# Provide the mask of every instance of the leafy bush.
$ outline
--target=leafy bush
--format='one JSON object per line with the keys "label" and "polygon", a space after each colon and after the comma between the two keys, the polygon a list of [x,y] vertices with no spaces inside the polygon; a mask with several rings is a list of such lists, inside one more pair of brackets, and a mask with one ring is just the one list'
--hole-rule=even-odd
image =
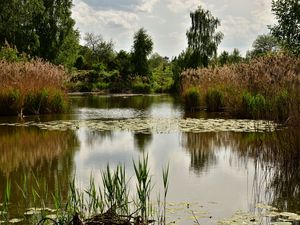
{"label": "leafy bush", "polygon": [[209,89],[206,95],[206,103],[208,111],[213,112],[217,112],[222,110],[224,106],[224,97],[222,92],[216,89]]}
{"label": "leafy bush", "polygon": [[184,104],[186,110],[193,111],[199,109],[201,101],[200,98],[200,94],[197,88],[195,87],[191,87],[185,92],[183,96]]}

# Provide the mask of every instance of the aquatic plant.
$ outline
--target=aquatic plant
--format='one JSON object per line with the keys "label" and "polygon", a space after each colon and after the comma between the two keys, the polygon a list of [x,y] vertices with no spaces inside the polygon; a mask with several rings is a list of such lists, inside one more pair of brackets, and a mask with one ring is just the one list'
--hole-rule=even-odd
{"label": "aquatic plant", "polygon": [[38,60],[27,62],[8,62],[4,60],[0,60],[0,115],[22,114],[38,114],[45,113],[60,112],[66,109],[66,98],[64,86],[66,79],[66,75],[63,68],[56,66],[38,59]]}
{"label": "aquatic plant", "polygon": [[220,90],[216,89],[209,89],[206,94],[206,102],[207,110],[211,112],[217,112],[222,111],[222,110],[224,106],[224,98],[223,94]]}
{"label": "aquatic plant", "polygon": [[[184,97],[185,92],[190,88],[195,88],[199,91],[200,89],[203,96],[206,96],[210,89],[217,87],[223,93],[224,99],[224,108],[230,113],[236,116],[245,116],[243,112],[248,111],[243,107],[247,106],[243,102],[243,93],[246,92],[254,96],[257,108],[252,112],[246,115],[250,118],[260,119],[283,120],[287,118],[291,118],[295,119],[299,117],[300,113],[299,99],[300,81],[300,58],[282,54],[276,54],[257,58],[250,60],[249,63],[240,63],[232,65],[226,65],[221,67],[211,68],[188,69],[181,74],[181,93]],[[288,92],[288,100],[290,108],[294,106],[289,112],[285,112],[277,107],[279,101],[286,102],[287,98],[283,93],[286,91]],[[259,109],[266,108],[267,114]],[[275,99],[275,96],[282,96]]]}
{"label": "aquatic plant", "polygon": [[195,87],[191,87],[185,91],[183,95],[183,99],[184,105],[186,110],[193,111],[198,110],[200,107],[200,103],[201,103],[199,90]]}

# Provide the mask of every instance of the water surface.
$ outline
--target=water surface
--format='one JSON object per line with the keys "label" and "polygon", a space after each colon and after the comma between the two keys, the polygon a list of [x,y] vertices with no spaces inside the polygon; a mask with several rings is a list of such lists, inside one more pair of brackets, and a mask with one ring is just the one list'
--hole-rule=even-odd
{"label": "water surface", "polygon": [[[205,224],[216,224],[220,219],[231,216],[238,210],[253,211],[258,203],[271,204],[280,209],[300,213],[300,173],[299,132],[294,130],[273,131],[272,124],[264,121],[257,122],[242,120],[228,120],[222,115],[212,115],[203,113],[192,115],[185,113],[179,100],[168,95],[128,96],[116,95],[118,96],[71,96],[71,112],[63,115],[25,117],[22,121],[15,117],[0,117],[0,198],[2,202],[4,189],[7,179],[12,181],[12,206],[14,215],[20,213],[29,206],[22,202],[22,185],[25,175],[34,187],[36,182],[41,186],[47,184],[47,192],[53,192],[59,186],[66,197],[70,181],[75,175],[78,186],[84,187],[88,184],[90,175],[94,175],[96,182],[101,183],[100,172],[108,163],[113,167],[119,164],[125,164],[129,178],[134,174],[132,161],[148,154],[153,183],[153,200],[157,199],[157,194],[162,188],[161,169],[169,163],[170,167],[170,184],[168,196],[168,220],[183,224],[193,224],[193,212],[197,214],[199,221]],[[266,129],[268,124],[272,129]]]}

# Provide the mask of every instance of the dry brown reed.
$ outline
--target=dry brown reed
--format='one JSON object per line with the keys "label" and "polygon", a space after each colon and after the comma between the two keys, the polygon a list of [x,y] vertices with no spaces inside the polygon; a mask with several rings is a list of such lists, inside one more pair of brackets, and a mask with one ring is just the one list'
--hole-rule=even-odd
{"label": "dry brown reed", "polygon": [[[13,93],[14,98],[15,110],[17,110],[17,113],[21,113],[24,108],[26,98],[29,94],[34,95],[38,93],[43,91],[47,91],[47,96],[59,94],[60,96],[65,91],[64,87],[66,79],[66,74],[63,68],[59,67],[47,62],[38,59],[33,61],[28,62],[24,61],[18,62],[8,62],[4,60],[0,60],[0,100],[2,103],[2,105],[0,101],[0,106],[3,108],[7,106],[5,105],[12,102],[7,98],[10,98]],[[1,108],[0,111],[4,111]]]}
{"label": "dry brown reed", "polygon": [[215,88],[219,90],[224,94],[225,105],[228,111],[236,112],[242,103],[242,99],[241,97],[245,91],[255,95],[259,94],[263,96],[267,99],[274,99],[277,94],[283,91],[288,92],[290,100],[292,100],[291,105],[295,103],[299,104],[300,74],[300,58],[281,54],[273,56],[266,56],[254,59],[247,63],[243,63],[230,65],[226,65],[222,67],[210,68],[188,69],[181,74],[181,93],[183,93],[191,87],[197,87],[204,98],[205,97],[209,89]]}

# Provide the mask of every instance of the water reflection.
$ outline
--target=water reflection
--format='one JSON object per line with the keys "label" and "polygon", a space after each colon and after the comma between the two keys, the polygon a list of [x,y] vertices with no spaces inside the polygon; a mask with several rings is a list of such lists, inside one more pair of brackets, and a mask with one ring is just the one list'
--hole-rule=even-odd
{"label": "water reflection", "polygon": [[[74,163],[73,159],[75,151],[78,149],[79,144],[75,134],[71,131],[62,132],[54,131],[44,131],[36,128],[16,127],[1,127],[0,132],[0,203],[2,201],[5,186],[7,181],[11,182],[12,188],[11,202],[21,204],[19,205],[13,205],[13,214],[25,208],[25,200],[23,194],[20,190],[28,190],[26,205],[29,206],[33,203],[33,196],[32,192],[33,188],[42,196],[50,195],[50,193],[54,193],[58,186],[66,198],[68,190],[68,183],[74,172]],[[26,178],[27,188],[23,187]],[[52,202],[52,198],[49,196],[49,202]]]}
{"label": "water reflection", "polygon": [[[50,194],[59,186],[65,196],[68,190],[68,184],[75,171],[83,185],[88,182],[91,171],[97,173],[109,163],[112,167],[120,163],[127,165],[129,178],[133,175],[132,161],[145,153],[149,154],[149,161],[155,185],[161,188],[161,168],[170,162],[170,176],[169,201],[193,201],[199,202],[203,205],[212,201],[218,203],[208,209],[214,219],[232,215],[237,209],[250,210],[261,201],[271,203],[282,210],[292,211],[296,212],[300,210],[300,130],[284,130],[272,133],[213,132],[197,133],[164,132],[164,133],[145,131],[138,133],[127,131],[94,131],[88,127],[80,127],[75,131],[48,131],[33,127],[12,127],[0,126],[0,201],[2,201],[3,191],[7,178],[11,179],[12,184],[21,183],[25,175],[29,177],[31,187],[35,182],[42,184],[47,183],[47,188]],[[100,120],[142,117],[153,118],[180,118],[193,115],[184,114],[178,101],[170,96],[122,96],[106,97],[100,96],[78,97],[72,97],[72,113],[65,115],[48,116],[38,118],[42,120],[58,120],[95,119]],[[22,197],[18,187],[13,185],[13,197],[12,202],[18,203]],[[217,224],[209,220],[201,221],[206,224]],[[31,117],[24,120],[34,120],[37,118]]]}
{"label": "water reflection", "polygon": [[136,148],[137,149],[141,152],[145,152],[146,148],[150,145],[153,139],[152,134],[150,133],[135,133],[133,134],[134,138],[134,145]]}
{"label": "water reflection", "polygon": [[191,160],[191,164],[190,166],[193,171],[198,174],[202,172],[208,172],[208,169],[216,164],[216,159],[217,161],[215,150],[218,143],[213,141],[220,139],[216,133],[203,133],[199,134],[195,133],[184,133],[182,136],[182,145],[184,149],[190,153]]}

